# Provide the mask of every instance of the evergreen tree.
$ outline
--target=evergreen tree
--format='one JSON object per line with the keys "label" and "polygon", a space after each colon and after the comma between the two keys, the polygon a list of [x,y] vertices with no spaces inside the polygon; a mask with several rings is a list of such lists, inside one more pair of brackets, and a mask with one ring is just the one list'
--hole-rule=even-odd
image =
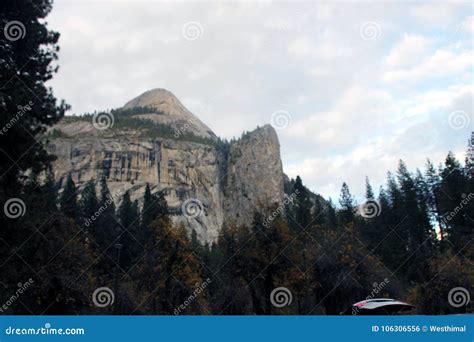
{"label": "evergreen tree", "polygon": [[128,191],[122,196],[122,202],[118,210],[118,216],[120,223],[120,237],[119,241],[123,245],[121,253],[120,264],[121,267],[127,269],[135,263],[137,259],[143,252],[144,245],[141,243],[142,238],[140,232],[139,215],[137,202],[132,202]]}
{"label": "evergreen tree", "polygon": [[101,250],[111,250],[110,246],[114,243],[118,236],[120,231],[115,213],[114,195],[113,197],[108,189],[106,177],[102,177],[100,181],[100,196],[98,202],[99,210],[99,214],[96,221],[95,228],[92,233],[96,242],[100,247]]}
{"label": "evergreen tree", "polygon": [[391,208],[389,199],[385,190],[381,185],[379,192],[378,201],[380,212],[378,216],[374,217],[373,222],[373,228],[370,233],[369,243],[368,248],[375,248],[374,253],[379,256],[382,261],[389,269],[394,270],[397,268],[400,262],[398,255],[401,248],[401,241],[397,235],[393,230],[392,223],[393,217],[391,213]]}
{"label": "evergreen tree", "polygon": [[380,204],[376,203],[373,191],[369,181],[368,177],[366,177],[366,192],[365,190],[366,202],[364,206],[373,210],[374,214],[369,217],[361,223],[361,236],[363,240],[370,249],[377,247],[380,237],[378,233],[380,228],[376,223],[376,219],[380,214]]}
{"label": "evergreen tree", "polygon": [[77,222],[78,218],[77,190],[76,186],[72,178],[71,174],[69,174],[66,180],[60,199],[60,207],[62,212],[65,216],[70,218]]}
{"label": "evergreen tree", "polygon": [[46,209],[48,213],[52,213],[57,211],[57,192],[58,190],[57,185],[54,179],[54,176],[50,168],[46,173],[44,184],[42,186],[42,193],[44,194],[44,198]]}
{"label": "evergreen tree", "polygon": [[355,209],[355,202],[353,197],[350,192],[348,185],[344,182],[341,189],[341,193],[340,197],[339,202],[341,206],[339,213],[340,223],[347,224],[354,221],[355,217],[354,213]]}
{"label": "evergreen tree", "polygon": [[367,201],[374,200],[375,197],[371,186],[369,180],[369,179],[366,175],[366,191],[365,196]]}
{"label": "evergreen tree", "polygon": [[465,161],[466,167],[466,173],[470,179],[474,178],[474,132],[472,132],[471,135],[470,139],[468,141],[468,149],[466,155],[466,163]]}
{"label": "evergreen tree", "polygon": [[[164,218],[154,221],[151,226],[152,233],[147,241],[146,252],[143,258],[139,261],[138,270],[138,289],[141,299],[140,312],[151,314],[197,314],[208,313],[207,300],[207,285],[214,280],[201,279],[201,266],[192,251],[191,244],[187,238],[184,227],[173,228],[169,219]],[[196,298],[183,308],[181,308],[193,293]],[[194,291],[201,288],[199,295]]]}
{"label": "evergreen tree", "polygon": [[[81,224],[85,227],[90,231],[94,231],[96,228],[95,221],[95,217],[98,213],[99,206],[99,202],[97,198],[95,187],[95,183],[93,179],[90,179],[85,185],[81,195],[80,204],[81,220]],[[94,219],[90,218],[94,217]]]}
{"label": "evergreen tree", "polygon": [[469,188],[467,176],[465,175],[464,170],[451,152],[446,157],[445,165],[441,172],[441,179],[439,195],[439,199],[440,215],[445,225],[446,229],[447,238],[456,252],[461,251],[466,243],[466,238],[470,237],[472,233],[472,223],[469,219],[467,213],[468,206],[461,205],[468,195],[466,193]]}
{"label": "evergreen tree", "polygon": [[335,207],[331,198],[329,198],[327,205],[327,211],[325,215],[325,225],[330,228],[335,229],[337,224],[337,218],[336,211]]}
{"label": "evergreen tree", "polygon": [[148,235],[146,232],[149,226],[154,220],[162,218],[168,215],[168,209],[167,205],[166,200],[162,191],[158,192],[152,196],[149,184],[147,182],[144,195],[144,201],[142,213],[142,224],[144,235]]}
{"label": "evergreen tree", "polygon": [[401,205],[406,215],[402,222],[398,225],[403,229],[401,231],[406,234],[406,240],[402,242],[406,245],[408,256],[397,269],[403,270],[407,270],[406,277],[411,280],[419,280],[420,277],[427,274],[427,272],[420,272],[420,268],[426,270],[428,260],[431,256],[431,252],[434,244],[429,220],[425,202],[422,193],[422,189],[418,188],[413,177],[407,168],[404,162],[400,160],[397,176],[399,181],[402,204]]}
{"label": "evergreen tree", "polygon": [[[8,131],[0,136],[0,145],[2,149],[0,156],[0,197],[1,203],[21,190],[22,174],[28,170],[33,169],[37,171],[45,169],[53,157],[48,155],[44,148],[43,144],[38,143],[39,137],[45,131],[47,126],[53,125],[63,116],[67,106],[63,104],[58,105],[50,87],[45,84],[57,72],[57,68],[51,64],[57,59],[59,33],[48,30],[45,18],[51,10],[51,1],[46,0],[33,3],[28,0],[3,1],[0,7],[0,18],[6,34],[14,35],[16,39],[1,39],[0,44],[1,63],[0,68],[0,83],[2,87],[0,91],[0,127],[9,127]],[[16,31],[8,32],[6,24],[13,20],[21,22],[22,26]],[[12,118],[16,118],[18,123],[11,125]]]}
{"label": "evergreen tree", "polygon": [[301,177],[297,176],[294,186],[293,193],[295,195],[295,199],[291,205],[290,214],[290,225],[295,231],[299,232],[302,230],[307,230],[312,221],[312,211],[311,213],[312,206],[308,190],[302,183]]}
{"label": "evergreen tree", "polygon": [[424,196],[428,211],[430,219],[438,225],[439,229],[440,240],[443,241],[444,236],[445,226],[440,217],[439,204],[439,195],[441,179],[432,162],[428,158],[426,165],[426,169],[424,178],[426,183],[425,192]]}

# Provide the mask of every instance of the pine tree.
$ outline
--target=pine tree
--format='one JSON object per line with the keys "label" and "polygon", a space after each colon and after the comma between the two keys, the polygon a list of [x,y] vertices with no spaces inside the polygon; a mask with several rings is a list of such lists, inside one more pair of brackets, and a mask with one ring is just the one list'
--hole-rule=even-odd
{"label": "pine tree", "polygon": [[[168,215],[168,209],[167,205],[166,200],[162,191],[158,192],[152,196],[149,184],[147,182],[144,195],[144,201],[142,213],[142,221],[141,221],[143,229],[146,232],[148,228],[147,228],[153,221],[164,217]],[[147,235],[147,233],[144,234]]]}
{"label": "pine tree", "polygon": [[353,197],[350,192],[348,185],[344,182],[341,189],[341,193],[339,201],[341,208],[339,212],[339,215],[341,223],[346,224],[354,221],[355,217],[354,213],[355,209],[355,202]]}
{"label": "pine tree", "polygon": [[81,225],[86,228],[90,231],[94,231],[96,229],[95,220],[96,215],[98,215],[99,203],[96,193],[95,187],[95,183],[93,179],[90,179],[85,185],[82,192],[80,201]]}
{"label": "pine tree", "polygon": [[100,195],[98,204],[100,212],[95,223],[96,228],[92,232],[95,241],[99,246],[101,251],[108,250],[112,250],[111,246],[118,237],[120,232],[119,225],[115,216],[115,209],[114,196],[112,196],[108,188],[106,178],[102,177],[100,181]]}
{"label": "pine tree", "polygon": [[379,215],[374,218],[373,221],[374,228],[371,232],[370,243],[369,248],[375,248],[375,254],[379,256],[383,263],[392,270],[395,270],[398,266],[400,262],[398,256],[400,252],[397,252],[405,247],[401,244],[401,241],[397,235],[392,229],[393,218],[389,199],[385,190],[381,185],[379,192],[378,200],[380,211]]}
{"label": "pine tree", "polygon": [[374,199],[375,197],[371,186],[369,180],[369,179],[366,175],[366,189],[365,196],[367,201],[375,200]]}
{"label": "pine tree", "polygon": [[290,211],[290,225],[295,231],[299,232],[302,230],[308,230],[310,225],[312,221],[312,211],[311,213],[312,206],[310,198],[308,189],[302,184],[301,178],[297,175],[294,187],[293,192],[295,199],[292,204]]}
{"label": "pine tree", "polygon": [[378,232],[380,228],[376,223],[376,219],[379,214],[380,216],[380,207],[378,203],[376,203],[373,191],[369,180],[367,176],[365,181],[366,185],[366,189],[365,193],[366,201],[365,205],[372,210],[374,215],[371,215],[361,223],[360,232],[361,230],[361,236],[363,240],[370,249],[377,247],[380,240]]}
{"label": "pine tree", "polygon": [[79,214],[78,206],[77,201],[77,189],[75,184],[72,178],[71,174],[69,174],[66,180],[60,200],[60,207],[62,212],[65,216],[70,218],[77,222]]}
{"label": "pine tree", "polygon": [[470,139],[468,141],[468,149],[466,155],[466,173],[470,179],[474,178],[474,132],[472,132],[471,135]]}
{"label": "pine tree", "polygon": [[42,191],[44,195],[44,199],[47,212],[50,213],[56,212],[58,208],[57,207],[57,192],[58,190],[57,185],[54,179],[54,176],[51,170],[46,171],[46,175],[44,183],[42,186]]}
{"label": "pine tree", "polygon": [[426,169],[424,178],[426,183],[425,194],[425,199],[430,219],[438,225],[439,229],[439,237],[442,242],[444,238],[445,225],[439,214],[439,195],[441,179],[432,162],[428,158],[426,165]]}
{"label": "pine tree", "polygon": [[[140,312],[151,314],[196,314],[208,312],[207,301],[207,288],[209,281],[201,278],[201,267],[198,260],[192,252],[191,244],[187,238],[184,227],[172,227],[170,220],[165,218],[154,221],[151,226],[152,233],[147,242],[145,255],[138,263],[138,291],[142,297],[140,301]],[[188,298],[194,294],[194,299],[186,305]],[[197,288],[201,289],[200,294],[196,293]]]}
{"label": "pine tree", "polygon": [[[8,131],[0,136],[0,145],[3,151],[0,155],[0,202],[4,203],[6,194],[15,194],[21,189],[22,175],[25,171],[32,169],[40,171],[46,168],[53,157],[48,155],[38,138],[45,132],[47,126],[53,125],[63,116],[67,106],[63,104],[58,105],[50,87],[45,84],[56,72],[58,68],[51,64],[57,59],[59,33],[48,30],[45,18],[51,10],[51,1],[46,0],[33,3],[28,0],[3,1],[1,5],[0,18],[6,34],[13,34],[17,39],[7,39],[3,36],[0,45],[1,56],[0,71],[1,96],[0,107],[0,127],[9,127]],[[6,24],[13,20],[21,22],[22,26],[15,32],[8,33]],[[13,125],[9,124],[13,117],[19,121]]]}
{"label": "pine tree", "polygon": [[139,215],[137,202],[132,202],[128,191],[122,196],[122,202],[118,210],[118,216],[120,223],[120,242],[123,246],[121,254],[120,265],[123,268],[127,269],[135,263],[138,257],[142,255],[144,246],[142,243],[142,237],[140,233]]}
{"label": "pine tree", "polygon": [[331,198],[329,198],[327,205],[327,211],[325,215],[325,225],[328,227],[332,229],[335,229],[337,224],[337,218],[335,206]]}
{"label": "pine tree", "polygon": [[447,238],[454,248],[455,252],[461,251],[465,246],[466,240],[472,233],[472,224],[467,215],[467,206],[461,204],[467,197],[466,191],[469,189],[467,176],[465,175],[464,170],[451,152],[446,157],[445,165],[441,172],[441,181],[439,195],[439,199],[440,215],[446,227]]}

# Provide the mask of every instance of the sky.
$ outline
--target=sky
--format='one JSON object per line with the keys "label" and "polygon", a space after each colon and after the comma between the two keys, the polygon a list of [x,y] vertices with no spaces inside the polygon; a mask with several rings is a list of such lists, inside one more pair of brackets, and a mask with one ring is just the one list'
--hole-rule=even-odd
{"label": "sky", "polygon": [[338,198],[342,182],[346,181],[355,197],[363,196],[367,175],[375,190],[386,181],[387,170],[396,171],[399,159],[403,159],[411,170],[424,167],[427,157],[438,165],[450,150],[463,162],[470,132],[474,130],[473,44],[474,16],[473,4],[469,2],[358,2],[274,2],[106,1],[56,0],[52,12],[47,18],[49,28],[60,32],[59,72],[50,83],[56,96],[72,105],[71,114],[119,107],[132,98],[149,89],[164,88],[175,94],[185,106],[221,137],[230,138],[268,123],[275,127],[279,136],[284,172],[292,178],[299,174],[310,189],[327,197]]}

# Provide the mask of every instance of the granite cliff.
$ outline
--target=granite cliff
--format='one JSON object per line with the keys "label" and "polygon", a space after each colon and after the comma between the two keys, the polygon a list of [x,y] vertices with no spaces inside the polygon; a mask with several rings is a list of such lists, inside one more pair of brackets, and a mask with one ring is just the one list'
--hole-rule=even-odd
{"label": "granite cliff", "polygon": [[[56,179],[61,181],[70,173],[78,186],[82,186],[90,179],[98,180],[105,175],[112,193],[129,191],[133,200],[142,197],[146,183],[150,184],[152,192],[164,191],[174,221],[185,225],[190,230],[195,230],[201,242],[212,242],[216,240],[224,222],[234,222],[239,225],[251,224],[254,209],[261,205],[269,205],[282,202],[284,195],[284,180],[278,138],[275,131],[269,124],[246,134],[239,139],[230,143],[222,143],[214,132],[183,106],[173,94],[162,88],[148,91],[127,103],[122,109],[108,113],[97,113],[80,117],[68,117],[51,129],[48,150],[58,158],[53,164]],[[109,121],[103,126],[97,126],[101,115]]]}

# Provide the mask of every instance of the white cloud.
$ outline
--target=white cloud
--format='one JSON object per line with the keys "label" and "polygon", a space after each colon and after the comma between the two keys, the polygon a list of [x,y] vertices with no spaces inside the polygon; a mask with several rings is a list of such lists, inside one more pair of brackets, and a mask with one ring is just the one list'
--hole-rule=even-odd
{"label": "white cloud", "polygon": [[423,36],[419,35],[408,34],[404,34],[403,39],[394,46],[387,57],[386,62],[388,66],[393,67],[414,64],[420,61],[425,55],[428,50],[432,44],[432,40]]}
{"label": "white cloud", "polygon": [[448,76],[455,76],[460,73],[462,73],[473,65],[473,58],[472,51],[465,51],[457,53],[447,50],[441,49],[440,50],[436,50],[434,54],[415,66],[406,68],[400,68],[390,69],[385,72],[383,79],[387,82],[398,82],[402,81],[409,82],[415,82],[430,78]]}
{"label": "white cloud", "polygon": [[445,3],[432,3],[418,4],[412,7],[407,12],[414,17],[418,21],[422,24],[426,24],[436,26],[452,24],[456,19],[455,13],[460,10],[460,6],[462,9],[462,3],[457,3],[454,1],[449,1]]}

